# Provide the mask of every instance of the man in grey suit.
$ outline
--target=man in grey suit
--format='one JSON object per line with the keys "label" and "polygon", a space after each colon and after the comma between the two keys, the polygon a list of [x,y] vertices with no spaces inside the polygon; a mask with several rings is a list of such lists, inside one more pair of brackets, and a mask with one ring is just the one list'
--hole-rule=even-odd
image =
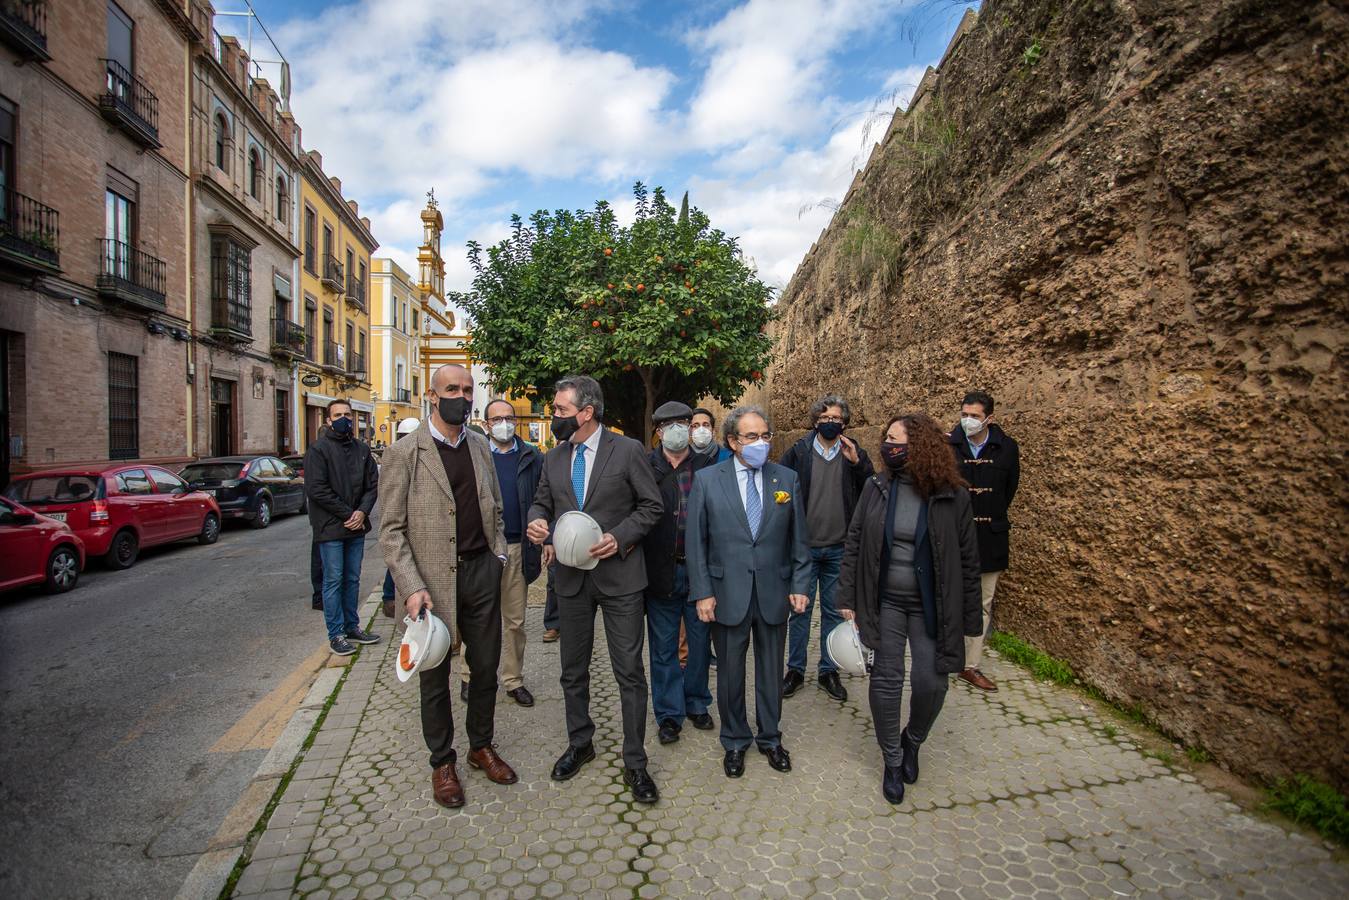
{"label": "man in grey suit", "polygon": [[791,770],[790,756],[781,743],[780,720],[782,702],[785,637],[789,610],[799,613],[806,609],[811,563],[805,515],[796,473],[766,460],[772,436],[766,411],[756,406],[743,406],[730,413],[723,425],[723,436],[734,457],[696,473],[687,512],[686,549],[690,592],[701,620],[712,623],[712,637],[718,660],[717,693],[726,776],[738,779],[744,772],[744,758],[752,737],[746,713],[746,658],[751,639],[754,647],[757,734],[752,738],[773,768],[784,773]]}
{"label": "man in grey suit", "polygon": [[[595,727],[589,713],[589,684],[596,608],[603,611],[610,660],[619,688],[622,708],[624,779],[638,802],[653,803],[659,799],[658,789],[649,775],[644,745],[647,709],[647,684],[642,657],[644,634],[644,590],[648,585],[641,540],[662,515],[663,503],[643,446],[635,440],[615,434],[601,427],[604,405],[599,383],[587,376],[568,376],[555,384],[552,431],[559,444],[545,456],[539,484],[528,514],[527,537],[536,544],[548,544],[552,523],[565,512],[579,509],[595,519],[604,535],[588,552],[600,562],[589,571],[558,564],[554,580],[560,610],[561,668],[569,745],[552,770],[553,780],[568,780],[595,756],[592,740]],[[552,546],[544,546],[543,563],[545,569],[553,560]]]}

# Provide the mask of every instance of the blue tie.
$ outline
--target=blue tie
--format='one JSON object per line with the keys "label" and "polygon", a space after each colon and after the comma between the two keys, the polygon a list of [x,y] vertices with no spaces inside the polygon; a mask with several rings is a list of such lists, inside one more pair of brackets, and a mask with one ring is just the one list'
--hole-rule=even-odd
{"label": "blue tie", "polygon": [[755,481],[755,470],[744,469],[747,479],[746,502],[746,513],[752,538],[757,539],[757,534],[761,523],[762,513],[761,499]]}
{"label": "blue tie", "polygon": [[584,453],[587,448],[585,444],[577,444],[575,450],[572,467],[572,485],[578,510],[583,507],[585,490],[585,466]]}

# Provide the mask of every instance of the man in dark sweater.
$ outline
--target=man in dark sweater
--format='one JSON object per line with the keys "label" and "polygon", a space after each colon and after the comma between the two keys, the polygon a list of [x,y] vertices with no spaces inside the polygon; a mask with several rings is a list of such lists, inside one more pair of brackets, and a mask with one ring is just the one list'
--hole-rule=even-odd
{"label": "man in dark sweater", "polygon": [[310,446],[305,459],[305,486],[314,541],[318,548],[323,574],[323,608],[330,648],[337,655],[355,654],[353,643],[378,644],[379,637],[361,629],[359,623],[358,596],[365,535],[371,528],[368,518],[375,504],[378,491],[378,470],[368,446],[355,437],[352,408],[346,400],[333,400],[327,407],[327,431]]}
{"label": "man in dark sweater", "polygon": [[834,663],[825,650],[828,633],[842,621],[834,601],[848,526],[862,487],[875,470],[865,451],[843,433],[850,422],[850,410],[846,399],[830,394],[815,401],[809,414],[814,429],[785,452],[779,463],[797,473],[806,513],[812,564],[808,607],[801,613],[792,612],[789,622],[789,649],[783,687],[784,696],[791,697],[803,686],[816,589],[821,607],[819,644],[818,683],[833,699],[843,702],[848,698]]}

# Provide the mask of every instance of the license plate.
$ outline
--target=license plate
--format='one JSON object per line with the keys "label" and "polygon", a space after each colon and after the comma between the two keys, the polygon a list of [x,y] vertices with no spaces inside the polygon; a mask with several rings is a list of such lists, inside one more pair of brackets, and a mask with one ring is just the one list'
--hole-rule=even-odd
{"label": "license plate", "polygon": [[63,512],[54,512],[44,514],[49,518],[63,523],[67,521],[67,513]]}

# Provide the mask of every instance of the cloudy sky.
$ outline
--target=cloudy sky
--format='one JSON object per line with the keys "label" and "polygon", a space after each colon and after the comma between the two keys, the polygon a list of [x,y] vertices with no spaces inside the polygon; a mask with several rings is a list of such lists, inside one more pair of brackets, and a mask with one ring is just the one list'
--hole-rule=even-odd
{"label": "cloudy sky", "polygon": [[[307,148],[322,152],[325,168],[372,219],[381,250],[412,271],[425,192],[434,186],[447,221],[444,247],[450,288],[467,289],[471,277],[462,248],[469,238],[488,244],[505,236],[510,213],[589,206],[602,197],[630,216],[632,182],[663,186],[674,199],[686,190],[718,227],[739,238],[767,283],[783,286],[832,213],[826,207],[802,208],[842,195],[896,106],[906,102],[926,66],[936,62],[967,4],[949,0],[712,0],[698,3],[608,0],[253,0],[254,8],[293,68],[293,105]],[[237,32],[243,20],[220,17],[217,28]],[[218,10],[243,9],[243,0],[216,0]]]}

